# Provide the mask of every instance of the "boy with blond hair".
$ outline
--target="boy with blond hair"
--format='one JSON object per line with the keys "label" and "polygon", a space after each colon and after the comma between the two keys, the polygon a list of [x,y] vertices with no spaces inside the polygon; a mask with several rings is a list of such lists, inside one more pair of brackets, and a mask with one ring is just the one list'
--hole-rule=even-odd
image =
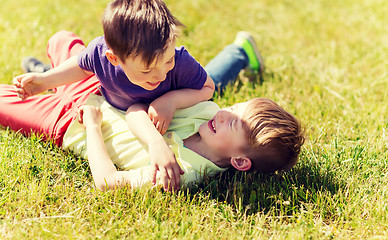
{"label": "boy with blond hair", "polygon": [[[288,170],[296,164],[304,138],[300,123],[296,118],[270,99],[262,98],[256,98],[245,102],[236,104],[230,107],[221,109],[213,102],[203,102],[188,108],[177,110],[169,129],[164,136],[170,147],[173,151],[181,167],[186,173],[180,177],[184,187],[202,179],[204,175],[212,176],[232,167],[240,171],[255,171],[269,173],[277,171]],[[126,138],[133,135],[125,127],[123,115],[97,96],[92,96],[81,110],[80,119],[85,127],[76,121],[72,123],[64,138],[64,147],[72,150],[76,153],[88,159],[95,184],[101,190],[125,186],[138,187],[149,183],[149,158],[147,150],[136,137]],[[120,170],[115,169],[117,165]]]}
{"label": "boy with blond hair", "polygon": [[[167,132],[163,136],[184,172],[180,177],[180,187],[170,185],[166,188],[160,174],[156,175],[156,181],[167,190],[175,190],[201,180],[205,176],[213,176],[232,167],[240,171],[255,171],[268,173],[287,170],[296,164],[304,138],[300,123],[295,117],[271,100],[264,98],[255,98],[245,102],[236,104],[230,107],[222,109],[214,102],[205,101],[187,108],[177,110]],[[152,170],[149,149],[139,138],[134,135],[126,125],[125,112],[117,109],[110,105],[102,96],[90,94],[84,102],[82,93],[77,95],[51,94],[34,96],[26,103],[18,99],[12,86],[8,85],[0,85],[0,123],[13,129],[28,134],[27,128],[42,134],[44,129],[51,129],[49,122],[38,123],[34,126],[27,127],[24,117],[15,113],[21,109],[28,106],[36,110],[47,104],[52,104],[54,111],[47,113],[41,112],[52,120],[52,115],[60,114],[55,125],[63,125],[62,132],[55,128],[50,135],[61,139],[61,148],[71,150],[76,154],[88,160],[96,187],[102,190],[125,186],[138,187],[149,184],[153,180],[149,177]],[[70,93],[77,89],[81,93],[90,89],[89,85],[71,85],[58,88],[61,93]],[[68,108],[69,104],[62,104],[70,99],[76,99],[77,104],[83,102],[81,106]],[[16,126],[22,122],[26,127],[19,130]],[[139,104],[135,104],[130,108],[137,108]]]}

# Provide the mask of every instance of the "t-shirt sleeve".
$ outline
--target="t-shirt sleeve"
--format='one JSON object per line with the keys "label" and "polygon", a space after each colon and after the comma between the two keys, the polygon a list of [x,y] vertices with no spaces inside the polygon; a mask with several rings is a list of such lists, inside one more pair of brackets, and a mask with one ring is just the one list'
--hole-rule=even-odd
{"label": "t-shirt sleeve", "polygon": [[98,37],[91,41],[88,45],[86,49],[85,49],[80,53],[79,53],[77,58],[78,64],[82,69],[88,71],[96,73],[96,65],[98,65],[99,60],[99,56],[101,53],[101,47],[102,49],[101,41],[102,43],[101,38],[104,38],[102,37]]}
{"label": "t-shirt sleeve", "polygon": [[189,54],[189,53],[184,47],[176,48],[176,64],[175,68],[176,74],[176,80],[177,88],[184,88],[201,89],[205,83],[207,78],[207,74],[205,70],[195,58]]}

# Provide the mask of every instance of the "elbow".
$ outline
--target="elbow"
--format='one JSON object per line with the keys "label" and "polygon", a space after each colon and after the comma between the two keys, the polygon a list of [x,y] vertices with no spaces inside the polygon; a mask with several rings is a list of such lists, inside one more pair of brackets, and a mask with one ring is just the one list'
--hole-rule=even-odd
{"label": "elbow", "polygon": [[215,91],[215,85],[214,81],[209,77],[211,76],[208,76],[208,80],[204,87],[207,91],[207,96],[206,94],[207,100],[213,97],[213,95]]}
{"label": "elbow", "polygon": [[144,111],[146,112],[148,108],[149,107],[145,104],[139,103],[135,103],[128,107],[127,111],[126,112],[126,116],[131,113],[135,112]]}
{"label": "elbow", "polygon": [[207,92],[205,97],[205,101],[206,101],[212,98],[214,94],[215,90],[214,86],[212,87],[207,87]]}
{"label": "elbow", "polygon": [[207,99],[211,99],[213,97],[215,90],[215,86],[213,85],[210,90],[209,98]]}

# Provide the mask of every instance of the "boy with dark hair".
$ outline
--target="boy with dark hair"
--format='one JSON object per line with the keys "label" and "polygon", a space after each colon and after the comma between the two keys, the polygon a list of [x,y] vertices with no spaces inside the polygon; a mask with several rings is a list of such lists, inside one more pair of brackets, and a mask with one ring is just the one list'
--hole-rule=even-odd
{"label": "boy with dark hair", "polygon": [[[82,47],[75,48],[77,54],[69,53],[72,57],[60,64],[64,60],[55,56],[66,56],[59,51],[65,50],[60,45],[68,42],[83,45],[80,38],[69,32],[62,31],[54,35],[51,39],[48,51],[55,68],[43,73],[28,73],[14,78],[14,83],[18,96],[24,100],[31,96],[62,85],[77,83],[82,85],[85,80],[97,77],[98,81],[95,85],[110,104],[121,110],[127,111],[127,122],[130,129],[149,147],[154,178],[159,169],[166,184],[170,179],[173,186],[179,186],[180,176],[183,172],[176,161],[174,155],[165,142],[161,134],[165,133],[170,123],[176,109],[188,107],[212,97],[215,88],[212,80],[201,66],[183,47],[175,48],[176,37],[182,24],[175,19],[161,0],[115,0],[108,4],[102,20],[104,35],[93,40],[86,49],[79,51]],[[144,107],[133,112],[128,110],[133,103],[145,103]],[[43,121],[44,115],[36,115],[32,121],[38,122]]]}

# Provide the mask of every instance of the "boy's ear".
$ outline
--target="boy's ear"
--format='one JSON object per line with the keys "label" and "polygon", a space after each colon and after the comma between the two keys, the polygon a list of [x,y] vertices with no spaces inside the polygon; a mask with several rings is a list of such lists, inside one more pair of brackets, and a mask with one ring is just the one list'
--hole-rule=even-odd
{"label": "boy's ear", "polygon": [[232,157],[231,159],[231,163],[234,168],[240,171],[247,171],[252,167],[252,163],[250,159],[251,158],[245,157]]}
{"label": "boy's ear", "polygon": [[119,65],[118,58],[112,51],[108,49],[107,51],[106,49],[106,53],[105,51],[108,60],[109,60],[112,65],[117,66]]}

